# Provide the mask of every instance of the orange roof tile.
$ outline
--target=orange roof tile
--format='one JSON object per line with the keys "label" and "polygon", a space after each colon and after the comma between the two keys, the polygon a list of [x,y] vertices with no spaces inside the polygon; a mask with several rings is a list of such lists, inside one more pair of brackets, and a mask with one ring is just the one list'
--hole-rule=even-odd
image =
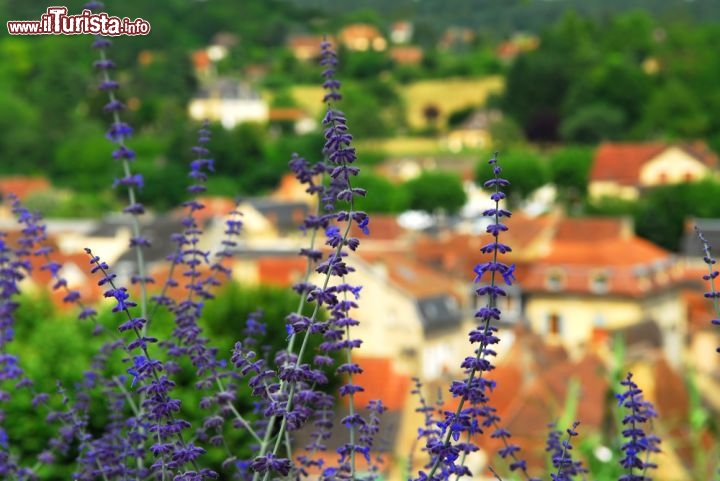
{"label": "orange roof tile", "polygon": [[637,185],[642,165],[669,147],[666,143],[652,142],[654,143],[604,143],[599,146],[594,158],[590,174],[590,181],[612,181],[624,185]]}
{"label": "orange roof tile", "polygon": [[289,107],[273,107],[269,109],[268,116],[269,121],[296,121],[301,119],[306,116],[305,112],[301,108]]}
{"label": "orange roof tile", "polygon": [[411,387],[411,380],[409,376],[396,372],[393,366],[393,360],[389,358],[369,357],[354,355],[352,360],[363,369],[363,373],[354,375],[353,382],[363,387],[364,391],[354,394],[354,401],[357,406],[364,408],[371,400],[380,399],[387,408],[392,411],[400,410],[404,408],[406,400],[410,393]]}
{"label": "orange roof tile", "polygon": [[374,214],[370,216],[370,221],[368,227],[370,234],[366,236],[355,223],[351,223],[349,236],[359,238],[362,242],[366,240],[395,240],[407,233],[407,230],[400,226],[395,216],[389,215]]}
{"label": "orange roof tile", "polygon": [[620,238],[628,231],[625,228],[626,222],[623,218],[617,217],[588,217],[584,218],[564,218],[559,221],[555,235],[555,240],[570,241],[591,241],[596,242]]}
{"label": "orange roof tile", "polygon": [[51,185],[47,178],[41,177],[10,176],[0,178],[0,197],[10,194],[14,194],[21,200],[26,199],[28,195],[38,192],[46,191],[50,189]]}
{"label": "orange roof tile", "polygon": [[301,280],[305,274],[307,269],[307,259],[297,256],[282,256],[274,257],[267,256],[257,259],[258,279],[261,284],[273,285],[281,287],[289,287],[293,284]]}
{"label": "orange roof tile", "polygon": [[[454,295],[456,288],[456,281],[452,278],[445,275],[403,254],[385,252],[381,253],[369,252],[358,252],[358,255],[366,261],[372,263],[382,263],[386,265],[388,278],[394,285],[403,291],[419,299],[445,294]],[[458,298],[459,302],[463,300]]]}
{"label": "orange roof tile", "polygon": [[390,58],[399,64],[417,64],[421,62],[423,58],[423,52],[422,48],[415,46],[397,46],[389,49],[389,54]]}
{"label": "orange roof tile", "polygon": [[199,50],[193,51],[191,55],[192,57],[192,61],[194,68],[198,70],[202,70],[206,69],[210,66],[211,62],[210,58],[207,51],[203,49],[204,50]]}
{"label": "orange roof tile", "polygon": [[340,37],[343,42],[347,42],[357,38],[373,39],[378,38],[382,38],[382,35],[378,29],[372,25],[359,23],[346,26],[340,33]]}
{"label": "orange roof tile", "polygon": [[[198,222],[203,222],[214,217],[223,217],[229,215],[234,209],[235,211],[236,204],[234,200],[228,197],[215,197],[207,196],[205,197],[199,197],[195,200],[200,203],[203,204],[204,208],[194,211],[193,215]],[[178,216],[183,216],[187,214],[188,209],[184,207],[178,207],[173,211],[173,215]]]}
{"label": "orange roof tile", "polygon": [[552,242],[550,252],[547,256],[539,260],[544,264],[581,265],[602,268],[622,266],[631,266],[641,264],[650,264],[654,262],[669,260],[671,253],[647,240],[637,237],[632,237],[627,239],[603,239],[601,243],[590,240],[584,241],[574,241],[556,240]]}
{"label": "orange roof tile", "polygon": [[[671,146],[670,144],[659,142],[651,142],[649,143],[604,143],[599,146],[594,158],[590,174],[590,181],[612,181],[622,185],[636,185],[639,180],[640,170],[644,164]],[[704,142],[693,142],[689,143],[677,144],[679,148],[705,165],[712,168],[718,164],[718,157],[707,146]]]}

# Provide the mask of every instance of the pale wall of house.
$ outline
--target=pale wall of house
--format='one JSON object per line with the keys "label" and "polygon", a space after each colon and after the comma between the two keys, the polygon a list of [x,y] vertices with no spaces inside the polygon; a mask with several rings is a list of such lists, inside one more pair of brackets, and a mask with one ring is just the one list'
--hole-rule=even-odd
{"label": "pale wall of house", "polygon": [[423,381],[427,382],[451,375],[455,378],[461,371],[460,367],[465,357],[473,355],[473,348],[469,343],[467,334],[470,330],[467,325],[460,328],[427,335],[422,346],[422,366],[420,374]]}
{"label": "pale wall of house", "polygon": [[588,190],[589,196],[593,199],[598,199],[604,197],[612,197],[627,200],[636,200],[639,196],[639,192],[635,187],[629,186],[623,186],[615,182],[609,181],[593,181],[589,183]]}
{"label": "pale wall of house", "polygon": [[231,99],[221,99],[212,98],[208,99],[192,99],[189,105],[189,113],[191,118],[198,121],[208,120],[221,123],[225,129],[230,129],[241,123],[248,122],[267,122],[269,117],[269,109],[267,104],[260,99],[255,100]]}
{"label": "pale wall of house", "polygon": [[362,285],[358,307],[352,311],[352,317],[359,321],[360,325],[351,329],[352,337],[362,339],[363,343],[358,353],[365,356],[389,357],[395,361],[395,367],[399,372],[412,376],[417,375],[423,347],[423,331],[418,311],[412,299],[392,286],[387,279],[387,274],[380,268],[376,268],[351,260],[350,264],[355,267],[356,271],[346,276],[345,281],[353,285]]}
{"label": "pale wall of house", "polygon": [[687,333],[687,325],[686,318],[687,306],[677,291],[672,291],[660,296],[651,298],[646,301],[644,307],[649,317],[657,321],[661,329],[663,336],[664,352],[668,361],[675,367],[679,367],[685,355],[685,340]]}
{"label": "pale wall of house", "polygon": [[642,304],[633,300],[614,299],[605,297],[572,296],[562,297],[534,296],[527,299],[526,308],[526,315],[533,331],[542,335],[550,335],[550,316],[555,315],[560,316],[560,332],[556,339],[565,345],[572,350],[590,342],[594,326],[609,329],[614,329],[626,327],[642,320],[643,316]]}
{"label": "pale wall of house", "polygon": [[708,169],[705,165],[682,150],[676,147],[672,147],[667,149],[647,163],[642,167],[639,176],[639,184],[642,186],[653,186],[661,184],[669,184],[701,179],[708,174]]}

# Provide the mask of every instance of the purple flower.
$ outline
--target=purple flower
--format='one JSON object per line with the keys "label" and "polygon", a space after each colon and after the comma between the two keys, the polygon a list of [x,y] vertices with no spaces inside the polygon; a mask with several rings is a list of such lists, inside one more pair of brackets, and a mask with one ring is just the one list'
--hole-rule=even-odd
{"label": "purple flower", "polygon": [[643,399],[643,392],[632,379],[632,373],[628,373],[625,379],[620,383],[626,390],[615,395],[618,401],[618,405],[626,409],[627,413],[622,420],[623,427],[622,434],[626,440],[621,447],[624,455],[620,460],[620,465],[627,471],[619,480],[624,481],[647,481],[646,470],[657,466],[647,460],[647,454],[660,452],[658,445],[661,441],[656,435],[648,434],[643,430],[643,425],[651,423],[651,419],[658,416],[651,403]]}

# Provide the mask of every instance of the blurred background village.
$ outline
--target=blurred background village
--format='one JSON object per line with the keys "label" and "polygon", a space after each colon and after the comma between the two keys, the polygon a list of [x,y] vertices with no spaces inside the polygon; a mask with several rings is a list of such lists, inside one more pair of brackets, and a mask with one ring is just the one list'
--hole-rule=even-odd
{"label": "blurred background village", "polygon": [[[482,183],[491,173],[486,162],[496,149],[511,185],[507,204],[514,212],[502,241],[512,247],[504,262],[515,263],[517,281],[503,301],[493,403],[534,466],[541,464],[547,422],[580,420],[588,442],[580,448],[599,479],[611,469],[612,399],[606,396],[621,366],[630,367],[660,413],[658,432],[674,440],[664,444],[658,480],[706,479],[718,452],[717,418],[720,411],[720,330],[711,327],[712,306],[703,296],[703,252],[692,227],[697,224],[720,249],[720,63],[718,59],[720,4],[712,0],[534,0],[530,1],[418,0],[334,2],[329,0],[213,0],[153,2],[130,0],[106,3],[111,14],[148,20],[153,28],[148,37],[116,38],[112,52],[127,109],[124,119],[136,129],[130,144],[137,152],[136,170],[146,177],[140,197],[150,209],[143,229],[154,245],[145,256],[153,276],[167,276],[170,235],[178,230],[195,132],[204,118],[212,121],[213,141],[208,145],[216,162],[201,215],[206,232],[202,249],[216,251],[223,238],[223,221],[239,197],[245,230],[232,264],[235,279],[245,289],[287,289],[305,275],[305,261],[296,254],[308,242],[297,226],[316,206],[286,168],[293,151],[313,161],[320,159],[323,104],[318,59],[324,35],[339,49],[344,111],[359,154],[359,185],[369,191],[356,207],[371,213],[370,234],[352,233],[362,240],[349,281],[362,285],[355,335],[365,340],[356,357],[363,367],[361,403],[379,396],[389,408],[383,434],[389,455],[384,469],[392,480],[403,474],[419,421],[411,378],[422,378],[429,399],[461,373],[459,365],[470,350],[466,337],[480,302],[474,293],[473,266],[486,260],[479,248],[489,241],[482,212],[491,205]],[[15,193],[31,208],[45,213],[50,237],[71,287],[80,289],[86,301],[99,301],[103,294],[89,274],[82,248],[92,246],[126,282],[136,270],[128,218],[120,214],[124,192],[111,189],[114,165],[104,133],[110,119],[102,113],[103,95],[95,91],[88,37],[1,37],[0,51],[0,196]],[[220,337],[238,335],[245,306],[225,299],[210,330]],[[3,19],[38,19],[48,6],[45,2],[0,0]],[[40,335],[20,328],[19,337],[38,358],[61,355],[62,349],[33,349]],[[18,227],[6,203],[0,212],[0,228],[16,236]],[[41,292],[53,281],[41,270],[26,286]],[[486,440],[487,450],[471,462],[480,467],[493,454],[492,440]],[[65,310],[61,296],[48,300],[49,313]],[[79,13],[82,4],[67,4],[71,13]]]}

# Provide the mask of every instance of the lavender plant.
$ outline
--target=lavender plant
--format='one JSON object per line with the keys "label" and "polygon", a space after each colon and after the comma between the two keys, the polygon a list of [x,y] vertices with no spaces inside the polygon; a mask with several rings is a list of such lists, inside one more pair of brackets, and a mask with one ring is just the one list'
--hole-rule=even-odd
{"label": "lavender plant", "polygon": [[[233,254],[242,226],[237,210],[230,213],[220,251],[214,254],[201,248],[202,224],[196,214],[205,207],[199,198],[215,162],[209,157],[211,141],[207,123],[200,128],[190,164],[187,210],[170,242],[176,247],[168,257],[172,267],[157,296],[149,296],[151,283],[142,251],[151,244],[141,231],[143,177],[130,169],[136,154],[125,144],[133,130],[119,117],[124,107],[117,94],[120,84],[109,76],[114,64],[107,56],[110,40],[97,37],[93,43],[101,57],[94,65],[101,75],[100,89],[109,95],[105,109],[113,118],[106,137],[114,144],[112,157],[120,162],[122,174],[112,184],[126,189],[133,233],[129,246],[135,250],[138,269],[128,286],[120,285],[112,267],[90,248],[86,249],[91,272],[111,304],[114,325],[110,329],[61,275],[61,265],[53,260],[42,219],[13,198],[11,206],[21,227],[21,239],[12,247],[5,233],[0,233],[0,404],[7,405],[16,391],[28,390],[35,410],[49,402],[53,395],[36,391],[11,350],[21,281],[32,273],[32,259],[38,256],[53,279],[53,289],[63,289],[65,302],[77,304],[80,320],[93,320],[92,333],[107,339],[75,386],[58,385],[47,421],[59,428],[29,467],[22,453],[12,448],[15,438],[3,427],[4,411],[0,410],[0,475],[13,480],[42,479],[44,466],[72,458],[72,479],[197,481],[221,477],[257,481],[301,479],[341,480],[379,479],[379,464],[373,456],[385,407],[380,399],[359,407],[355,396],[364,389],[356,381],[362,370],[352,354],[363,342],[353,336],[353,311],[360,301],[361,287],[347,281],[354,269],[349,261],[361,242],[350,234],[353,222],[365,236],[370,234],[369,215],[355,209],[355,199],[367,193],[354,185],[360,171],[346,117],[339,108],[341,83],[335,77],[338,58],[329,41],[323,42],[321,63],[326,111],[322,121],[325,141],[321,160],[313,163],[294,153],[288,166],[316,199],[318,208],[300,226],[310,243],[298,253],[308,261],[304,278],[292,287],[299,296],[297,309],[286,316],[283,331],[272,334],[287,339],[285,349],[272,353],[258,342],[268,329],[259,310],[249,316],[231,353],[223,353],[212,345],[201,324],[206,305],[214,299],[213,290],[232,275],[225,260]],[[475,266],[476,294],[487,302],[475,313],[476,325],[468,335],[472,353],[460,364],[465,376],[451,383],[448,390],[458,405],[453,411],[427,404],[420,379],[414,385],[424,419],[418,437],[428,458],[421,469],[406,476],[418,481],[442,481],[480,476],[468,468],[468,455],[485,448],[487,439],[500,441],[498,454],[510,472],[528,480],[537,480],[501,420],[492,398],[496,383],[491,377],[501,315],[498,301],[515,281],[515,265],[502,262],[501,256],[513,250],[501,240],[512,213],[504,208],[506,181],[496,153],[488,162],[492,176],[484,185],[495,205],[483,213],[492,220],[486,231],[493,239],[480,249],[490,259]],[[657,414],[629,373],[616,396],[620,407],[626,410],[620,430],[623,437],[620,481],[649,481],[660,439],[644,429]],[[553,469],[545,479],[570,480],[586,474],[587,468],[571,455],[579,421],[564,432],[551,430],[546,446]],[[180,378],[190,373],[193,389],[203,394],[197,406],[184,406],[179,396]],[[337,398],[329,392],[329,371],[341,381],[337,393],[348,408],[338,427],[332,424]],[[331,464],[323,454],[331,432],[340,427],[346,435]],[[707,294],[720,316],[710,247],[701,234],[712,290]],[[299,456],[294,436],[303,429],[311,429],[310,442]],[[237,430],[250,439],[250,456],[232,441]],[[174,322],[170,332],[163,332],[157,318],[163,310]],[[239,399],[242,390],[252,393],[252,406],[243,406]],[[222,452],[218,468],[208,460],[209,451]],[[93,424],[100,400],[105,417],[101,425]],[[370,467],[365,479],[359,470],[360,460]],[[494,461],[487,469],[502,480]],[[184,292],[179,300],[169,294],[178,288]],[[200,416],[187,417],[194,408],[203,412]],[[89,3],[86,8],[101,9],[99,2]]]}

